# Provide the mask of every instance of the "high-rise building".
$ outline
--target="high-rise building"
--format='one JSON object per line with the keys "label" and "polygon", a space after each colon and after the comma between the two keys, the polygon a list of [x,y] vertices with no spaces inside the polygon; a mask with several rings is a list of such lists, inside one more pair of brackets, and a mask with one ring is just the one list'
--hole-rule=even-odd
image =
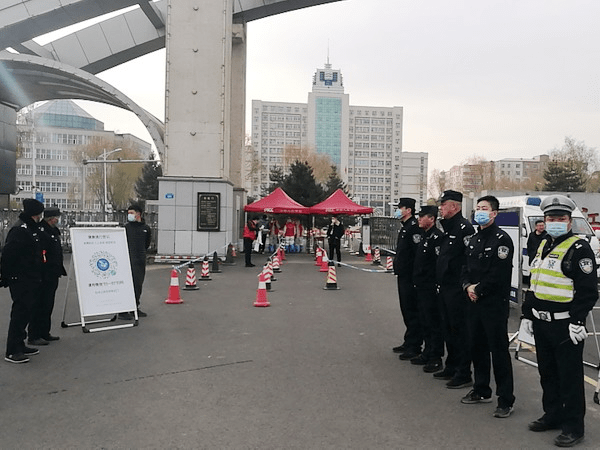
{"label": "high-rise building", "polygon": [[269,174],[274,167],[279,166],[286,170],[292,161],[285,155],[294,148],[307,148],[321,154],[329,156],[333,164],[337,165],[339,174],[348,187],[351,198],[363,205],[370,206],[383,214],[391,214],[390,203],[396,203],[399,197],[414,197],[418,204],[426,202],[428,154],[402,152],[403,107],[353,106],[349,104],[349,94],[345,93],[341,70],[332,68],[328,60],[323,69],[316,69],[307,103],[270,102],[258,100],[252,101],[252,130],[251,137],[255,158],[250,170],[250,195],[259,197],[269,185]]}
{"label": "high-rise building", "polygon": [[150,144],[130,134],[117,134],[112,131],[104,130],[104,124],[93,117],[71,100],[53,100],[22,113],[19,118],[18,129],[17,173],[16,178],[18,192],[10,197],[19,206],[23,199],[33,197],[33,190],[42,197],[46,206],[56,206],[64,210],[100,210],[102,206],[101,200],[86,192],[82,174],[100,170],[99,165],[82,165],[86,146],[108,143],[114,146],[110,150],[118,147],[136,149],[140,156],[147,157],[152,153]]}

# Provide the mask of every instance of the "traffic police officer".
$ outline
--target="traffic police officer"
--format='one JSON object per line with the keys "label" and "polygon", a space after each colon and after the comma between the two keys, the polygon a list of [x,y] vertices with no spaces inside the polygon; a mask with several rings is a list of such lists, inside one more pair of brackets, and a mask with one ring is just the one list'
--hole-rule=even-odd
{"label": "traffic police officer", "polygon": [[406,329],[403,344],[392,349],[396,353],[400,353],[399,360],[409,360],[420,355],[423,339],[419,316],[418,304],[413,279],[414,260],[417,246],[421,238],[421,231],[414,215],[416,200],[404,197],[399,199],[397,214],[402,223],[402,227],[398,235],[396,251],[393,265],[394,273],[397,277],[397,283],[400,307]]}
{"label": "traffic police officer", "polygon": [[437,287],[435,279],[436,261],[438,255],[443,234],[436,226],[438,211],[437,206],[423,205],[418,214],[418,222],[422,232],[421,239],[417,247],[414,265],[413,279],[417,296],[420,321],[423,330],[424,348],[420,356],[411,359],[411,363],[417,365],[423,365],[423,372],[432,373],[441,371],[444,346],[437,292]]}
{"label": "traffic police officer", "polygon": [[515,398],[513,394],[514,386],[511,359],[509,352],[508,331],[509,303],[514,247],[511,237],[495,223],[499,207],[499,200],[493,196],[485,196],[478,199],[474,219],[480,228],[476,234],[471,238],[467,247],[467,257],[461,278],[462,285],[469,298],[467,319],[468,323],[471,358],[473,363],[474,379],[473,389],[460,401],[466,404],[487,403],[492,401],[492,390],[490,386],[490,352],[497,389],[498,402],[494,417],[505,418],[511,414]]}
{"label": "traffic police officer", "polygon": [[562,195],[550,195],[543,200],[540,206],[544,214],[548,236],[539,246],[531,267],[531,284],[522,307],[524,327],[534,335],[540,380],[543,391],[542,400],[544,415],[529,424],[529,429],[536,432],[559,428],[563,431],[555,440],[556,446],[569,447],[582,441],[584,433],[585,400],[584,396],[583,341],[587,336],[585,325],[586,317],[598,299],[596,264],[594,254],[587,241],[573,234],[571,213],[577,207],[572,200]]}
{"label": "traffic police officer", "polygon": [[460,277],[462,267],[465,263],[465,248],[474,232],[473,226],[462,215],[462,193],[452,190],[445,190],[440,199],[440,211],[442,218],[440,222],[444,232],[436,267],[436,275],[439,291],[439,299],[442,315],[444,336],[447,350],[446,366],[444,370],[433,374],[434,378],[442,380],[449,380],[445,385],[451,389],[456,389],[470,386],[472,382],[468,347],[468,336],[466,318],[468,301],[461,284]]}

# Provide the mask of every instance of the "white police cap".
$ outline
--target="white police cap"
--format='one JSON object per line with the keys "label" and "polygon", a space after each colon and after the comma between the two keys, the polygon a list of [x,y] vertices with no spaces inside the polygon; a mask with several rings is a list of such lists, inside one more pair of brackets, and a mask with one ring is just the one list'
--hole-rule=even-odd
{"label": "white police cap", "polygon": [[540,207],[544,214],[545,215],[564,215],[566,214],[571,215],[572,211],[576,208],[576,204],[569,198],[563,195],[549,195],[541,202]]}

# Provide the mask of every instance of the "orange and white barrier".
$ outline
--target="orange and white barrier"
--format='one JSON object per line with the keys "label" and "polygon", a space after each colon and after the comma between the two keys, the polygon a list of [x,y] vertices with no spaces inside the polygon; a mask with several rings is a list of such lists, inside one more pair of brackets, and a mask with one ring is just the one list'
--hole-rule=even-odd
{"label": "orange and white barrier", "polygon": [[197,285],[196,274],[195,269],[193,264],[189,264],[189,266],[186,275],[186,282],[184,288],[184,290],[198,290],[199,288]]}
{"label": "orange and white barrier", "polygon": [[326,282],[326,284],[324,288],[326,290],[339,290],[337,283],[336,269],[333,260],[330,260],[328,266],[328,272]]}
{"label": "orange and white barrier", "polygon": [[256,298],[255,302],[252,304],[256,307],[269,307],[270,305],[267,298],[267,292],[266,287],[265,276],[262,271],[259,275],[259,280]]}
{"label": "orange and white barrier", "polygon": [[184,303],[180,295],[178,277],[178,273],[176,269],[173,269],[171,272],[170,286],[169,287],[168,296],[164,303],[171,304],[177,304]]}

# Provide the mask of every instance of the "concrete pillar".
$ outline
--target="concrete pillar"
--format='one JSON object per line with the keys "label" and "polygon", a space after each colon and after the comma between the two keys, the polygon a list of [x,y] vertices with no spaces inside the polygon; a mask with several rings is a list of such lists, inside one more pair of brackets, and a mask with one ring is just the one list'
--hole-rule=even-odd
{"label": "concrete pillar", "polygon": [[[159,194],[158,253],[163,254],[189,254],[200,255],[216,251],[223,255],[233,238],[235,198],[232,172],[231,153],[232,143],[243,138],[245,69],[240,89],[240,76],[236,74],[236,81],[232,82],[233,0],[169,0],[167,9],[166,62],[166,125],[165,134],[164,177],[159,180]],[[219,194],[219,227],[215,231],[199,230],[201,208],[198,204],[198,197],[210,193]],[[236,70],[245,67],[245,44],[239,45],[240,38],[236,36]],[[232,107],[235,103],[237,111],[242,108],[241,119],[232,120]],[[237,32],[245,39],[245,27]],[[232,126],[235,130],[232,139]]]}
{"label": "concrete pillar", "polygon": [[9,208],[9,194],[14,193],[16,188],[16,175],[15,171],[16,163],[17,134],[16,127],[16,110],[0,104],[0,209]]}

